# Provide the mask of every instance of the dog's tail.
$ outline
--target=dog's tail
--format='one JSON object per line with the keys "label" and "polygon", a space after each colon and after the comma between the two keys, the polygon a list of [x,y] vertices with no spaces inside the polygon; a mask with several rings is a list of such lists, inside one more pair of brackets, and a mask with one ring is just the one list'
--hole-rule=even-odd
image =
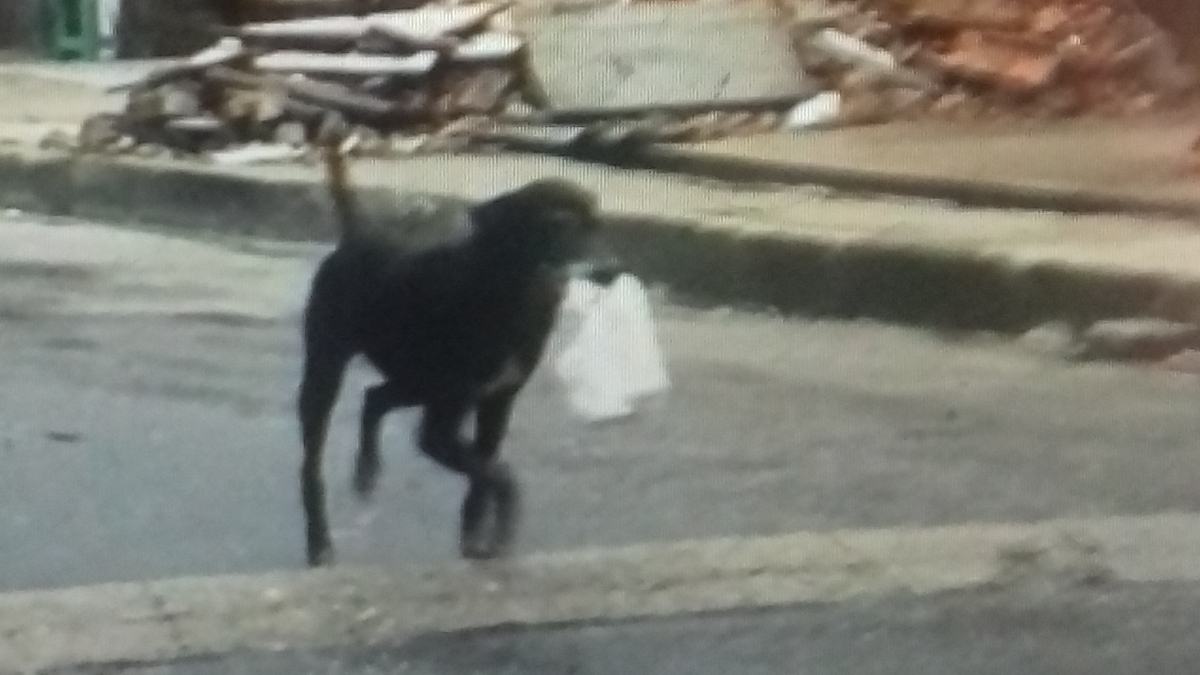
{"label": "dog's tail", "polygon": [[355,198],[349,185],[345,154],[342,150],[340,141],[336,137],[324,141],[322,149],[326,171],[327,183],[334,209],[334,214],[340,238],[344,239],[360,227],[361,219]]}

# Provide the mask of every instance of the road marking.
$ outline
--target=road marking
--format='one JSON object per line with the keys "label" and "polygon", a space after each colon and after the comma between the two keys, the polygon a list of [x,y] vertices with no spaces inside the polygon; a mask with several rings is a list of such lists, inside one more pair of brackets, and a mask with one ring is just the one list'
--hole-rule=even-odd
{"label": "road marking", "polygon": [[968,524],[944,527],[808,532],[769,537],[712,539],[544,554],[484,565],[455,561],[433,568],[346,568],[251,575],[179,578],[143,583],[114,584],[0,595],[0,672],[33,672],[49,668],[224,654],[237,649],[275,649],[394,642],[425,632],[490,627],[615,620],[848,599],[896,592],[927,593],[1041,579],[1070,584],[1112,581],[1200,581],[1200,513],[1093,519],[1067,519],[1028,523]]}

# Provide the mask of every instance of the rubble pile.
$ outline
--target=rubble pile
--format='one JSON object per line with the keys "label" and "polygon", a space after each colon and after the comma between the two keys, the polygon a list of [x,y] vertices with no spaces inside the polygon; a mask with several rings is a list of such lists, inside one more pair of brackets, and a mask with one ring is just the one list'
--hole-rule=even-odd
{"label": "rubble pile", "polygon": [[1194,74],[1180,63],[1175,46],[1164,31],[1129,0],[858,0],[830,5],[834,16],[823,23],[803,21],[803,9],[798,10],[797,42],[805,70],[841,97],[843,121],[877,121],[899,117],[945,116],[967,118],[999,114],[1044,117],[1135,114],[1176,102],[1194,89]]}
{"label": "rubble pile", "polygon": [[178,153],[204,153],[217,160],[250,161],[255,157],[299,156],[331,118],[352,128],[351,142],[360,152],[444,147],[473,120],[497,114],[527,96],[522,65],[524,40],[504,25],[505,4],[483,3],[457,6],[428,6],[413,10],[245,24],[209,48],[163,68],[128,86],[127,103],[119,113],[93,116],[82,127],[78,143],[84,151],[117,151],[135,148],[170,149]]}
{"label": "rubble pile", "polygon": [[[490,0],[468,4],[433,4],[405,10],[256,22],[232,28],[212,46],[131,84],[123,111],[89,118],[80,131],[78,145],[85,151],[170,150],[232,163],[305,157],[319,130],[332,121],[352,128],[349,149],[365,154],[454,148],[487,138],[491,122],[531,122],[544,128],[583,126],[582,141],[688,142],[738,134],[880,122],[902,118],[943,117],[970,119],[999,114],[1027,117],[1133,114],[1176,102],[1195,91],[1195,74],[1181,64],[1167,34],[1128,0],[744,0],[766,9],[770,21],[760,25],[739,15],[717,24],[716,11],[698,6],[720,0],[685,0],[693,9],[639,14],[634,7],[662,0],[600,1],[611,12],[577,17],[525,35],[513,27],[513,0]],[[692,30],[710,30],[709,46],[719,30],[741,32],[740,40],[768,44],[777,28],[783,56],[768,50],[741,62],[715,63],[721,54],[683,58]],[[663,71],[695,89],[736,70],[760,92],[747,99],[729,94],[694,96],[661,80]],[[601,27],[608,42],[583,50],[578,44]],[[766,68],[775,74],[770,87],[752,83]],[[553,97],[543,89],[547,73],[558,86]],[[564,56],[559,43],[588,57]],[[788,85],[792,66],[803,87]],[[626,34],[630,44],[612,46]],[[642,88],[622,89],[627,80]],[[671,70],[661,64],[673,54]]]}

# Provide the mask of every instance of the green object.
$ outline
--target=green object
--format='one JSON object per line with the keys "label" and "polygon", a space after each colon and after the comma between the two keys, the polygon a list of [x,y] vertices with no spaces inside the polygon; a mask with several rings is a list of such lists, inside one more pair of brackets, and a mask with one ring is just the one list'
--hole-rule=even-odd
{"label": "green object", "polygon": [[47,57],[57,60],[97,60],[100,52],[99,23],[96,0],[41,0],[40,10],[43,30],[43,47]]}

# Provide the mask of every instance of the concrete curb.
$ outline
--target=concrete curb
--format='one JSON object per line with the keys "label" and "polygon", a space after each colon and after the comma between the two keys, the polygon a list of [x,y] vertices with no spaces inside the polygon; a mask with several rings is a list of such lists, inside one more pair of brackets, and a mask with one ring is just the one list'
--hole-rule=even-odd
{"label": "concrete curb", "polygon": [[1044,210],[1083,214],[1108,213],[1185,217],[1200,215],[1200,202],[1180,199],[1150,199],[1083,190],[1053,189],[993,182],[936,177],[911,176],[891,173],[842,169],[810,164],[769,162],[664,148],[650,148],[633,155],[629,161],[637,164],[638,168],[675,172],[722,180],[773,182],[795,185],[818,185],[849,193],[883,194],[948,201],[961,206],[1006,209]]}
{"label": "concrete curb", "polygon": [[842,600],[900,592],[921,594],[1037,582],[1071,585],[1124,581],[1200,581],[1200,517],[1192,514],[951,526],[925,529],[858,530],[683,542],[545,555],[482,566],[456,561],[431,569],[344,568],[263,575],[190,578],[0,595],[0,672],[36,672],[56,668],[154,662],[191,657],[216,656],[240,650],[273,650],[395,643],[431,632],[620,620]]}
{"label": "concrete curb", "polygon": [[659,171],[737,183],[771,183],[797,186],[814,185],[849,194],[887,195],[943,201],[966,207],[1051,211],[1082,214],[1110,213],[1192,218],[1200,214],[1200,202],[1184,199],[1150,198],[1088,190],[1044,188],[968,179],[912,175],[857,169],[853,170],[798,162],[784,162],[716,154],[635,141],[612,141],[579,135],[583,130],[577,127],[544,131],[498,131],[481,134],[481,138],[514,150],[593,162],[617,168]]}
{"label": "concrete curb", "polygon": [[[682,297],[704,302],[777,308],[782,312],[850,318],[863,317],[955,329],[983,329],[1014,333],[1054,319],[1083,324],[1106,317],[1148,316],[1189,322],[1200,305],[1200,279],[1088,267],[1050,261],[1028,263],[1004,257],[886,242],[846,242],[834,236],[742,232],[694,221],[635,214],[609,214],[613,243],[632,271],[652,283],[663,284]],[[325,212],[323,189],[312,179],[275,179],[185,164],[99,157],[68,159],[57,153],[25,152],[0,156],[0,206],[47,214],[160,225],[200,232],[244,234],[289,240],[326,240],[333,234],[325,218],[313,216]],[[386,219],[397,207],[398,197],[388,189],[364,189],[361,194],[368,217]],[[435,203],[461,203],[464,199],[451,195],[425,195]]]}

